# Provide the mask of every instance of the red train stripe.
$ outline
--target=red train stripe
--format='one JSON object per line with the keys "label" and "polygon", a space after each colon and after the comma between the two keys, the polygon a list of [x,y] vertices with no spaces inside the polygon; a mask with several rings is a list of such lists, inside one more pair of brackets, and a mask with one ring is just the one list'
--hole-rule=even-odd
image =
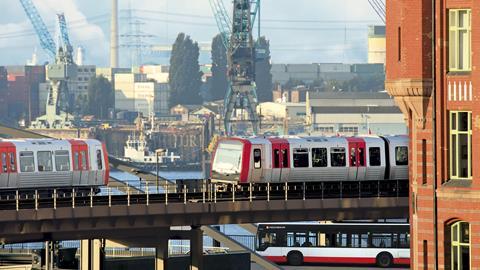
{"label": "red train stripe", "polygon": [[109,176],[110,172],[108,156],[105,143],[102,143],[103,154],[104,158],[105,170],[105,185],[108,185],[109,180]]}

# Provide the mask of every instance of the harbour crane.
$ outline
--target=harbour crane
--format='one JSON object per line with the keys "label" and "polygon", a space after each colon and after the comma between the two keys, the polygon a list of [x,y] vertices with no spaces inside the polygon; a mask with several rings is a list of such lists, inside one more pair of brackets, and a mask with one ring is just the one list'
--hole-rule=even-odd
{"label": "harbour crane", "polygon": [[53,61],[53,63],[48,64],[46,68],[48,78],[50,82],[46,106],[46,114],[39,117],[31,123],[31,128],[66,128],[71,127],[73,118],[68,112],[69,97],[68,84],[69,80],[76,78],[77,74],[77,67],[73,60],[73,49],[69,38],[67,25],[64,13],[57,14],[56,23],[56,37],[55,42],[50,34],[36,7],[31,0],[19,0],[23,8],[34,28],[40,40],[41,46]]}
{"label": "harbour crane", "polygon": [[[226,135],[233,135],[233,124],[236,122],[250,122],[253,130],[253,134],[258,134],[259,130],[259,119],[256,111],[257,101],[255,78],[255,64],[257,57],[257,53],[253,36],[253,27],[260,9],[260,0],[233,0],[233,15],[231,19],[227,12],[222,0],[210,0],[210,4],[220,32],[222,36],[223,43],[227,51],[227,67],[229,85],[224,103],[224,123]],[[233,116],[237,109],[248,112],[248,120],[233,120]]]}

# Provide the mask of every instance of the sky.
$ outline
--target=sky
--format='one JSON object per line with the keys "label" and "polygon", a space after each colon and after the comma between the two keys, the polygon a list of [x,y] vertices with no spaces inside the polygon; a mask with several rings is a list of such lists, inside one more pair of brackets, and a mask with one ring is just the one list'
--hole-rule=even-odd
{"label": "sky", "polygon": [[[335,62],[354,63],[365,62],[367,58],[367,25],[382,24],[366,0],[262,0],[261,27],[261,34],[266,36],[270,41],[273,63],[304,63]],[[144,45],[172,44],[179,32],[184,32],[200,43],[209,43],[218,31],[208,0],[119,0],[120,44],[125,45],[131,44],[133,40],[123,36],[133,33],[137,30],[143,34],[141,40]],[[107,66],[109,61],[110,0],[32,0],[53,36],[55,36],[55,13],[65,13],[69,29],[71,42],[74,47],[81,46],[85,48],[85,63]],[[41,63],[49,59],[42,49],[31,24],[22,8],[19,0],[0,0],[0,65],[25,64],[35,50]],[[121,62],[123,66],[129,65],[131,55],[127,48],[121,47]],[[156,59],[145,49],[143,53],[145,59]],[[223,0],[228,9],[232,1]],[[135,26],[129,22],[139,22]]]}

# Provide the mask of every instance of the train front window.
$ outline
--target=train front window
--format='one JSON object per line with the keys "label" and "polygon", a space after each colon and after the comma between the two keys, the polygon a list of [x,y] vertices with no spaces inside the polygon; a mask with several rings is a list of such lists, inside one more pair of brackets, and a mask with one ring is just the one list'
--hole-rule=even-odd
{"label": "train front window", "polygon": [[39,172],[48,171],[52,171],[53,169],[52,156],[52,152],[48,151],[39,151],[38,153],[37,151],[38,170]]}
{"label": "train front window", "polygon": [[257,169],[261,168],[261,150],[259,149],[254,149],[254,168]]}
{"label": "train front window", "polygon": [[404,166],[408,165],[408,147],[404,146],[400,146],[402,147],[396,147],[395,149],[396,165],[399,166]]}
{"label": "train front window", "polygon": [[239,142],[220,143],[216,150],[212,170],[214,172],[222,174],[239,174],[241,166],[243,145]]}
{"label": "train front window", "polygon": [[299,168],[305,167],[309,167],[308,149],[306,148],[300,148],[298,149],[293,149],[293,161],[294,167]]}
{"label": "train front window", "polygon": [[334,167],[345,167],[346,165],[345,148],[331,148],[331,166]]}
{"label": "train front window", "polygon": [[68,171],[70,170],[70,166],[69,153],[68,151],[55,151],[55,160],[56,170],[59,171]]}
{"label": "train front window", "polygon": [[325,148],[312,148],[312,166],[315,167],[327,167],[327,149]]}
{"label": "train front window", "polygon": [[20,166],[21,172],[34,172],[35,170],[34,156],[33,152],[20,152]]}

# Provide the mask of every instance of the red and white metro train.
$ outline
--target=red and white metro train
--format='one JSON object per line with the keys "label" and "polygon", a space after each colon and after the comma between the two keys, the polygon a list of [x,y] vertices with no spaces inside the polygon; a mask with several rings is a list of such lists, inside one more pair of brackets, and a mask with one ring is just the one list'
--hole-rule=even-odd
{"label": "red and white metro train", "polygon": [[11,140],[0,140],[0,191],[11,190],[30,190],[37,189],[41,190],[64,189],[70,189],[74,188],[83,189],[98,188],[107,184],[109,177],[109,168],[108,157],[105,145],[98,141],[93,139],[81,140],[77,139],[71,140],[39,139],[13,139]]}
{"label": "red and white metro train", "polygon": [[215,151],[212,165],[211,178],[213,182],[231,182],[236,183],[259,182],[312,181],[351,181],[374,180],[403,180],[408,179],[408,136],[391,136],[339,137],[277,137],[225,138],[220,140]]}

